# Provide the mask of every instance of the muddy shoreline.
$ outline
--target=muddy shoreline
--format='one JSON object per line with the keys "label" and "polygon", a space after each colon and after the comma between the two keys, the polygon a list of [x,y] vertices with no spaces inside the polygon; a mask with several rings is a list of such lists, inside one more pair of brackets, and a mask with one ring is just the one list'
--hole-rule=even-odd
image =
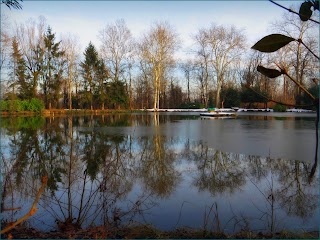
{"label": "muddy shoreline", "polygon": [[92,227],[85,229],[79,229],[73,226],[65,226],[59,230],[55,231],[45,232],[39,231],[33,228],[29,228],[21,225],[16,227],[8,233],[1,235],[1,239],[104,239],[108,238],[115,239],[187,239],[319,239],[319,231],[309,232],[295,232],[285,231],[277,232],[273,234],[269,233],[255,232],[248,230],[244,230],[234,234],[226,234],[222,232],[207,231],[202,229],[181,228],[171,231],[161,231],[149,225],[141,225],[117,228],[104,226]]}

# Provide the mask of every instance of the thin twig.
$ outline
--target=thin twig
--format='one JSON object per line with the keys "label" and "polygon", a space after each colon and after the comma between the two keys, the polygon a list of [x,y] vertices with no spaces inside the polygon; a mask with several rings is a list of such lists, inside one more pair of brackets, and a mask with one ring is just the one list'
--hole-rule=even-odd
{"label": "thin twig", "polygon": [[182,209],[184,205],[184,203],[190,203],[186,201],[184,201],[181,206],[179,214],[179,217],[177,222],[175,226],[176,228],[179,223],[181,217],[182,211]]}
{"label": "thin twig", "polygon": [[259,188],[251,179],[251,178],[247,176],[248,178],[251,182],[258,190],[264,197],[269,203],[268,197],[259,189]]}
{"label": "thin twig", "polygon": [[218,229],[216,229],[220,232],[221,232],[220,221],[218,213],[218,207],[216,201],[215,203],[215,210],[216,208],[215,214],[215,218],[217,222],[218,225],[217,226]]}
{"label": "thin twig", "polygon": [[[277,3],[272,0],[269,0],[270,2],[286,10],[299,16],[300,16],[300,14],[291,9],[285,7]],[[313,19],[309,18],[309,20],[318,24],[320,24],[320,22]],[[309,17],[302,14],[301,15],[302,16],[307,17]]]}
{"label": "thin twig", "polygon": [[319,56],[317,56],[305,43],[301,40],[303,39],[298,39],[297,41],[302,44],[303,44],[304,47],[307,48],[307,49],[313,56],[319,60],[320,60]]}
{"label": "thin twig", "polygon": [[15,207],[13,208],[5,208],[1,210],[3,211],[12,211],[21,210],[21,207]]}
{"label": "thin twig", "polygon": [[280,101],[277,101],[266,96],[260,93],[249,86],[247,85],[243,85],[247,88],[251,90],[260,96],[271,102],[277,103],[285,106],[296,107],[303,107],[303,108],[307,107],[311,107],[315,106],[313,104],[311,105],[298,105],[294,104],[284,103]]}
{"label": "thin twig", "polygon": [[315,100],[315,97],[306,89],[297,81],[287,73],[286,69],[284,73],[284,74],[290,78],[290,80],[292,80],[295,84],[299,86],[299,88],[300,88],[313,100]]}

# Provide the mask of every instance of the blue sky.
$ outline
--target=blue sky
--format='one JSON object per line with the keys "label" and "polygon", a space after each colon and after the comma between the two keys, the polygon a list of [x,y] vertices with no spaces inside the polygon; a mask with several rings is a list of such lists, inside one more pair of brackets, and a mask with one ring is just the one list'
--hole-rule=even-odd
{"label": "blue sky", "polygon": [[[261,38],[266,35],[268,28],[268,24],[275,19],[280,19],[285,10],[278,7],[270,2],[265,0],[257,1],[33,1],[23,0],[23,10],[10,10],[5,7],[1,7],[1,13],[5,13],[9,18],[11,22],[23,22],[30,18],[37,19],[40,15],[45,17],[55,33],[60,37],[60,34],[69,32],[78,35],[82,50],[88,45],[91,40],[98,48],[100,43],[97,37],[100,29],[118,19],[123,18],[126,22],[134,37],[139,38],[143,32],[146,32],[154,21],[165,20],[171,24],[180,36],[184,48],[187,49],[191,44],[191,35],[196,33],[197,29],[210,26],[212,22],[225,25],[234,25],[240,29],[244,29],[248,40],[248,48]],[[281,1],[280,3],[285,6],[289,6],[293,4],[301,3],[301,1]]]}

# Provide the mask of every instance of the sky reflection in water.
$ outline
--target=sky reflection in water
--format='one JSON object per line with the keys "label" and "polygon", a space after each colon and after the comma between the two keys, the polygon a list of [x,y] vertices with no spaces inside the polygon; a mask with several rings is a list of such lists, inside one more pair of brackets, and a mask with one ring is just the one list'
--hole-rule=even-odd
{"label": "sky reflection in water", "polygon": [[39,212],[28,221],[32,226],[45,230],[55,229],[59,222],[71,221],[79,226],[100,225],[120,226],[126,224],[148,223],[165,230],[183,226],[221,230],[231,233],[243,229],[273,231],[288,229],[316,230],[319,223],[318,199],[319,195],[319,178],[318,171],[309,185],[308,178],[313,162],[315,146],[314,118],[308,116],[296,118],[287,116],[277,117],[239,115],[238,119],[210,120],[187,114],[136,114],[128,115],[118,115],[54,118],[27,118],[3,119],[2,126],[3,167],[2,172],[3,190],[3,208],[22,207],[20,211],[5,211],[1,217],[6,220],[13,220],[26,213],[31,205],[40,183],[41,175],[47,174],[49,178],[47,191],[39,203]]}

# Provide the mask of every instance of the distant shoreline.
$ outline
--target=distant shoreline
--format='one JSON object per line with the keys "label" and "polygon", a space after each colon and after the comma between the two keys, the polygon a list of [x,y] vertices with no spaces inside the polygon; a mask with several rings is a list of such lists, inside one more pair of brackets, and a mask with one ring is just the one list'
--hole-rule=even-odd
{"label": "distant shoreline", "polygon": [[49,109],[45,109],[40,112],[26,111],[11,111],[13,112],[5,111],[1,111],[1,116],[3,117],[18,116],[33,116],[40,115],[44,116],[67,115],[79,115],[77,114],[94,115],[108,114],[119,113],[132,113],[153,112],[203,112],[208,110],[206,109],[157,109],[156,111],[153,109],[117,109],[119,110],[113,109],[107,109],[103,110],[99,109],[92,110],[88,109],[55,109],[47,110]]}
{"label": "distant shoreline", "polygon": [[18,111],[20,112],[15,111],[11,112],[7,111],[2,111],[1,113],[1,117],[10,117],[15,116],[13,117],[20,116],[35,116],[39,115],[44,116],[52,116],[59,115],[57,116],[70,115],[79,115],[77,114],[94,115],[106,114],[115,113],[126,113],[143,112],[143,110],[130,110],[126,109],[122,110],[113,110],[115,109],[109,110],[110,109],[104,110],[99,110],[79,109],[71,109],[73,110],[65,109],[53,109],[49,110],[45,109],[47,110],[42,110],[41,112],[25,111]]}
{"label": "distant shoreline", "polygon": [[[53,116],[76,115],[99,115],[103,114],[126,113],[137,113],[150,112],[148,113],[155,112],[190,112],[199,113],[209,111],[205,107],[200,109],[131,109],[133,110],[127,109],[103,109],[105,110],[97,109],[92,110],[88,109],[54,109],[48,110],[50,109],[45,109],[40,112],[26,111],[1,111],[1,117],[6,117],[27,116],[35,116],[39,115],[44,116]],[[274,112],[273,110],[268,108],[266,109],[250,109],[240,108],[235,110],[238,112]],[[300,113],[315,113],[315,111],[300,109],[296,109],[292,108],[294,109],[289,109],[285,112]]]}

